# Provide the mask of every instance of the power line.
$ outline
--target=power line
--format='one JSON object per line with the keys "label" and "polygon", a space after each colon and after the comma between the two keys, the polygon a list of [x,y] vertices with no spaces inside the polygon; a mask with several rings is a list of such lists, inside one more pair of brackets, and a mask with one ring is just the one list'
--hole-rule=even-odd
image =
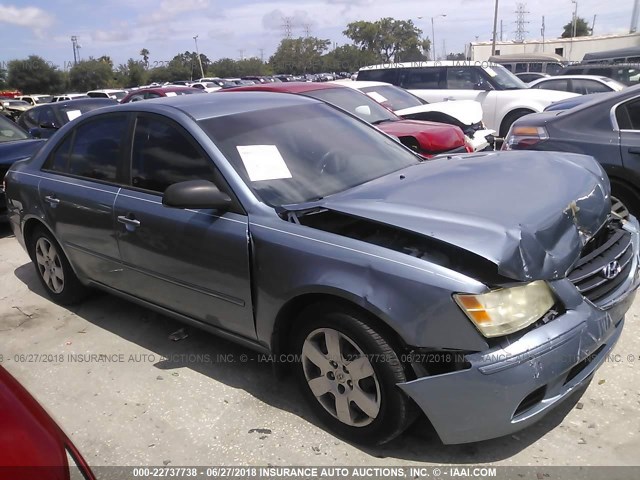
{"label": "power line", "polygon": [[292,35],[293,25],[293,21],[294,21],[293,17],[282,17],[283,23],[281,27],[284,31],[284,35],[286,39],[290,39]]}

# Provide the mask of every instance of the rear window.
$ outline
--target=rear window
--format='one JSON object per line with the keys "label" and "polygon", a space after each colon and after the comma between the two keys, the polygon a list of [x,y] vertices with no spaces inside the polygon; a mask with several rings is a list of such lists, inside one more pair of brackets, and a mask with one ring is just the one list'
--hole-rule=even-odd
{"label": "rear window", "polygon": [[422,68],[405,68],[400,71],[400,86],[409,89],[439,89],[446,88],[445,69],[441,67],[424,67]]}
{"label": "rear window", "polygon": [[397,84],[397,77],[398,77],[396,69],[379,69],[377,70],[363,70],[359,71],[357,79],[360,81],[377,81],[394,84]]}

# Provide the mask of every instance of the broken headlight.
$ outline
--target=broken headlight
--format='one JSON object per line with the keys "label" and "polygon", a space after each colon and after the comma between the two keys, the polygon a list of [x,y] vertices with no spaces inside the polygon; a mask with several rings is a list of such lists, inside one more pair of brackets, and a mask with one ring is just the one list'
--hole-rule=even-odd
{"label": "broken headlight", "polygon": [[487,293],[475,295],[463,294],[455,294],[453,298],[482,334],[486,337],[493,337],[505,335],[518,331],[532,324],[542,317],[551,309],[555,302],[551,291],[546,282],[542,281],[535,281],[525,285],[491,291]]}

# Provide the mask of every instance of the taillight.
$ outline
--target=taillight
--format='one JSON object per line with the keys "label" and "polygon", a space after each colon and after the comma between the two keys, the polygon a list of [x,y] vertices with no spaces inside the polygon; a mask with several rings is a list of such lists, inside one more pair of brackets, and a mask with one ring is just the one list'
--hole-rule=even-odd
{"label": "taillight", "polygon": [[529,148],[549,138],[546,129],[543,127],[521,126],[512,126],[502,146],[502,150],[525,149]]}

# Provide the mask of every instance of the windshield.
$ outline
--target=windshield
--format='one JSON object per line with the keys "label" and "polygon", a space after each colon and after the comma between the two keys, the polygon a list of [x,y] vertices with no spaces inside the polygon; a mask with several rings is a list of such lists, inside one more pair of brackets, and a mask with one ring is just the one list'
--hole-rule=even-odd
{"label": "windshield", "polygon": [[28,139],[29,137],[26,133],[13,122],[4,117],[5,116],[0,116],[0,143],[5,142]]}
{"label": "windshield", "polygon": [[52,99],[52,96],[44,96],[40,97],[37,97],[35,100],[37,104],[39,104],[50,103]]}
{"label": "windshield", "polygon": [[5,103],[9,105],[10,106],[16,107],[19,106],[28,107],[31,105],[27,102],[22,100],[10,100]]}
{"label": "windshield", "polygon": [[332,104],[347,111],[365,121],[375,125],[388,121],[397,121],[398,119],[394,114],[366,95],[346,87],[341,88],[334,88],[304,92],[303,95],[312,97]]}
{"label": "windshield", "polygon": [[[62,107],[58,109],[60,113],[60,116],[64,119],[64,123],[71,121],[83,114],[93,110],[99,108],[112,104],[108,103],[84,103],[83,101],[81,106],[75,106],[72,101],[70,104],[66,104]],[[117,104],[116,102],[112,100],[113,104]]]}
{"label": "windshield", "polygon": [[199,124],[222,152],[244,181],[261,201],[273,206],[302,203],[315,200],[340,192],[419,162],[418,157],[387,136],[326,104],[314,104],[274,108],[202,120]]}
{"label": "windshield", "polygon": [[118,91],[111,94],[118,100],[121,100],[126,97],[127,93],[126,91]]}
{"label": "windshield", "polygon": [[491,77],[493,83],[497,84],[502,90],[507,90],[524,89],[528,88],[525,83],[501,65],[494,64],[489,67],[484,67],[484,71]]}
{"label": "windshield", "polygon": [[379,103],[388,108],[394,111],[400,110],[423,105],[426,103],[407,91],[399,87],[389,85],[387,86],[376,86],[360,88],[361,91],[365,93]]}

